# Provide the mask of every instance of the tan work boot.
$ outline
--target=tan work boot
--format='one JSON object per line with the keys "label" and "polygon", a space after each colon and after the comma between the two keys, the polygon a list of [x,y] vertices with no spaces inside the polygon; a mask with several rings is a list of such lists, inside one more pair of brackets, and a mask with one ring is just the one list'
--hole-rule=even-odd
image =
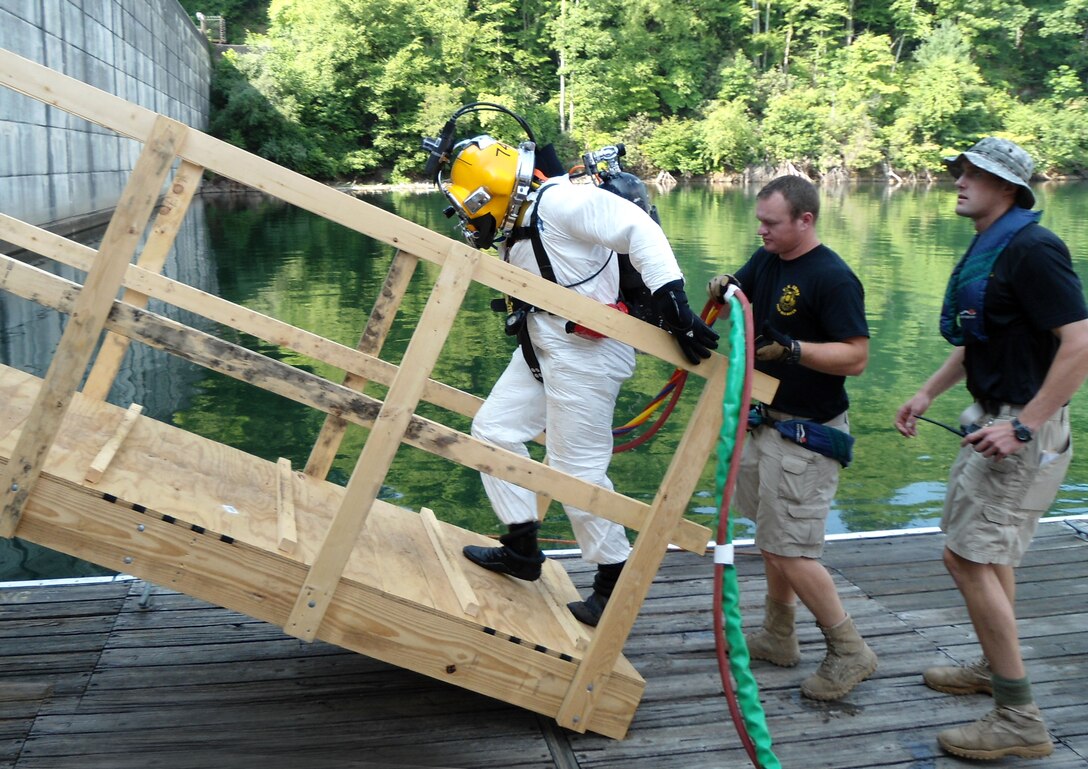
{"label": "tan work boot", "polygon": [[938,743],[945,751],[964,758],[990,760],[1012,755],[1024,758],[1040,758],[1052,754],[1053,746],[1038,707],[1033,703],[1027,705],[999,706],[977,721],[971,724],[942,731],[938,734]]}
{"label": "tan work boot", "polygon": [[782,667],[793,667],[800,661],[799,645],[795,628],[795,606],[777,601],[768,595],[766,599],[765,617],[762,628],[746,635],[746,641],[751,659],[767,661]]}
{"label": "tan work boot", "polygon": [[827,653],[816,673],[806,679],[801,686],[801,693],[808,698],[824,701],[840,699],[852,690],[856,685],[870,676],[877,669],[877,657],[858,633],[852,620],[848,615],[842,622],[830,628],[819,627],[827,642]]}
{"label": "tan work boot", "polygon": [[970,663],[957,666],[937,666],[926,669],[923,674],[924,683],[930,688],[940,692],[958,695],[977,693],[993,694],[992,673],[988,660],[983,656]]}

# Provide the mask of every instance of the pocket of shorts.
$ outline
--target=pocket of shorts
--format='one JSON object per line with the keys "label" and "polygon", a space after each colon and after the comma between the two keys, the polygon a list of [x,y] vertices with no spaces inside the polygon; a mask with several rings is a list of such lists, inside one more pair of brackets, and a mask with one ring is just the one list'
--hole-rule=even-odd
{"label": "pocket of shorts", "polygon": [[1011,510],[1003,509],[990,505],[985,505],[981,511],[986,520],[992,523],[1003,526],[1016,526],[1022,524],[1027,518],[1027,514],[1020,510]]}
{"label": "pocket of shorts", "polygon": [[782,457],[781,463],[782,473],[780,487],[781,496],[789,502],[798,503],[805,503],[809,485],[809,470],[812,465],[811,461],[807,461],[803,457],[788,454]]}
{"label": "pocket of shorts", "polygon": [[[1028,488],[1033,474],[1031,465],[1022,453],[1013,454],[998,460],[987,458],[976,452],[974,459],[981,467],[981,485],[976,490],[982,503],[988,505],[992,504],[1001,508],[1018,507],[1025,493]],[[995,524],[1002,522],[991,519]]]}
{"label": "pocket of shorts", "polygon": [[[1071,443],[1067,443],[1063,451],[1045,459],[1045,463],[1041,462],[1037,471],[1032,477],[1019,506],[1026,510],[1045,513],[1053,504],[1060,491],[1061,484],[1065,477],[1072,458],[1071,449]],[[1045,453],[1041,459],[1046,457]]]}
{"label": "pocket of shorts", "polygon": [[826,515],[828,511],[826,506],[818,504],[789,504],[787,507],[787,513],[792,518],[801,520],[818,519],[823,519]]}

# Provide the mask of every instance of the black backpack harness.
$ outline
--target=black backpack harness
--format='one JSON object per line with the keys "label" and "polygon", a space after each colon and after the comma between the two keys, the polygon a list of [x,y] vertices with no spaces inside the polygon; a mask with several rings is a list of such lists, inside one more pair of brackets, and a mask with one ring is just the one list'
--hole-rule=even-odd
{"label": "black backpack harness", "polygon": [[[516,242],[526,239],[530,240],[540,274],[543,278],[566,288],[571,288],[581,285],[598,276],[609,264],[613,252],[594,273],[572,284],[559,284],[541,237],[539,208],[544,192],[554,185],[546,185],[539,188],[528,225],[515,226],[506,240],[506,255]],[[506,312],[505,329],[507,335],[516,336],[524,358],[532,374],[538,381],[543,382],[540,366],[528,332],[527,318],[529,313],[542,310],[522,300],[510,296],[492,301],[492,310]],[[651,293],[638,272],[631,263],[627,254],[619,254],[617,258],[620,272],[620,299],[627,305],[629,313],[654,325],[660,325],[659,317],[652,307]],[[568,332],[572,331],[572,324],[568,324]]]}

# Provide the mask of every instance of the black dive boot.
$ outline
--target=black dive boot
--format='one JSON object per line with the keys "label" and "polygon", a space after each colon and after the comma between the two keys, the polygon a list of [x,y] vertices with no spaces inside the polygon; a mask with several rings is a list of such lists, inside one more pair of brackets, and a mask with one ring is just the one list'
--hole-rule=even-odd
{"label": "black dive boot", "polygon": [[464,556],[483,568],[519,579],[535,582],[541,575],[541,566],[546,558],[538,546],[537,533],[540,525],[538,521],[509,525],[509,532],[499,537],[502,547],[464,546],[463,551]]}
{"label": "black dive boot", "polygon": [[594,579],[593,591],[589,597],[583,601],[569,602],[567,606],[574,616],[583,623],[595,627],[599,622],[605,608],[618,580],[625,563],[621,562],[616,564],[600,564]]}

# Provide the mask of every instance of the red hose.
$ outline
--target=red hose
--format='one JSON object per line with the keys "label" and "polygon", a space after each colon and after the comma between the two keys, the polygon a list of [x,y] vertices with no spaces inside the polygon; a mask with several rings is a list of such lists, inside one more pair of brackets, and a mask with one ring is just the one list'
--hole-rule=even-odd
{"label": "red hose", "polygon": [[678,379],[663,412],[647,430],[640,436],[626,443],[613,447],[613,453],[618,453],[638,447],[650,439],[660,428],[674,409],[686,382],[688,372],[684,371]]}

